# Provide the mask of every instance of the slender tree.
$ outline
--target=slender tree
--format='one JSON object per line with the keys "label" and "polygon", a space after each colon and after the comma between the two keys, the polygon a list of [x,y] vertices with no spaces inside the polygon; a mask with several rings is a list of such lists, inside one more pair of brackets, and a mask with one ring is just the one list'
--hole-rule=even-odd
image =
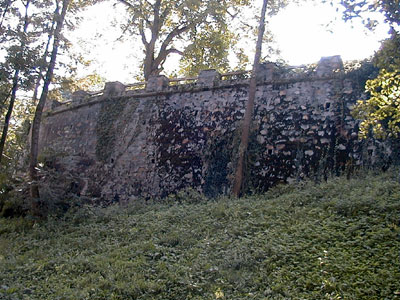
{"label": "slender tree", "polygon": [[[33,90],[33,103],[25,100],[26,104],[19,103],[20,107],[29,107],[36,103],[40,86],[49,63],[51,50],[56,22],[61,8],[57,8],[61,0],[27,0],[19,1],[11,0],[0,1],[0,15],[3,16],[0,29],[1,37],[0,49],[6,53],[4,61],[0,63],[0,111],[4,119],[2,123],[2,135],[0,139],[0,161],[15,143],[15,132],[20,123],[19,116],[15,116],[13,112],[18,92],[22,90],[29,93]],[[73,29],[79,19],[76,12],[95,3],[100,0],[78,1],[71,0],[68,11],[70,16],[68,20],[69,29]],[[2,166],[10,166],[10,158]],[[10,140],[8,137],[10,129],[13,133]],[[64,42],[60,45],[69,46],[68,42]],[[54,13],[54,6],[58,13]],[[17,122],[11,122],[12,118]]]}
{"label": "slender tree", "polygon": [[36,104],[39,90],[40,84],[43,78],[43,73],[46,67],[47,63],[46,64],[46,59],[48,56],[49,52],[49,48],[51,44],[52,39],[53,39],[55,23],[56,23],[56,18],[53,18],[53,19],[50,31],[49,30],[47,42],[45,47],[45,51],[44,51],[42,60],[40,64],[39,68],[32,98],[33,99],[33,103]]}
{"label": "slender tree", "polygon": [[33,215],[41,215],[41,207],[38,183],[37,163],[39,143],[39,134],[43,110],[46,102],[50,84],[52,80],[61,38],[61,33],[64,25],[65,17],[71,0],[62,0],[62,6],[61,13],[59,13],[61,3],[57,2],[57,9],[55,15],[57,16],[56,26],[54,34],[54,40],[50,60],[44,81],[41,96],[37,105],[32,125],[32,130],[30,150],[30,158],[29,173],[31,181],[30,193],[31,197],[31,207]]}
{"label": "slender tree", "polygon": [[25,8],[25,13],[23,29],[21,40],[20,51],[17,55],[16,62],[17,60],[17,65],[13,75],[11,95],[7,112],[5,117],[2,134],[0,140],[0,163],[1,163],[3,155],[5,144],[7,137],[9,126],[15,102],[17,90],[18,90],[19,78],[21,70],[23,57],[22,56],[25,50],[27,37],[26,37],[29,24],[29,16],[28,11],[30,3],[30,0],[26,0],[28,1],[24,4]]}
{"label": "slender tree", "polygon": [[239,156],[236,170],[233,190],[233,194],[237,197],[239,197],[241,191],[243,180],[244,159],[248,148],[250,129],[251,125],[254,106],[257,83],[256,77],[259,69],[260,60],[262,51],[262,44],[265,28],[265,18],[268,0],[264,0],[261,15],[258,32],[258,37],[252,72],[250,80],[249,91],[249,95],[247,103],[241,131],[241,142],[239,148]]}

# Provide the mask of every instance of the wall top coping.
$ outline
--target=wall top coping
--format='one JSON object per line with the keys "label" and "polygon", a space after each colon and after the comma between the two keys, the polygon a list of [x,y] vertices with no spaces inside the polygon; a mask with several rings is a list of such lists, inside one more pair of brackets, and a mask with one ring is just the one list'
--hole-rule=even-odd
{"label": "wall top coping", "polygon": [[[140,98],[177,93],[188,92],[199,92],[205,90],[209,90],[233,87],[248,86],[251,73],[251,71],[238,71],[220,74],[215,69],[201,71],[198,77],[190,77],[170,79],[162,75],[152,77],[146,82],[141,82],[130,84],[125,84],[118,82],[107,82],[103,90],[95,92],[78,91],[74,92],[71,100],[57,105],[46,105],[47,115],[52,115],[105,101],[108,99],[118,97],[129,97]],[[307,66],[281,67],[274,63],[269,62],[261,64],[260,72],[257,75],[257,85],[282,84],[309,81],[316,81],[346,78],[345,73],[343,71],[343,63],[339,55],[331,57],[322,57],[318,64],[311,67]]]}

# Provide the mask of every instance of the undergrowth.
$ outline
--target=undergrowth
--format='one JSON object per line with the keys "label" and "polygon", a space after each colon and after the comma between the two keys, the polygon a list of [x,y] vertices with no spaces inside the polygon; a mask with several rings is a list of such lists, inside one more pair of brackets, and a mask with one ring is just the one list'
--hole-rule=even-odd
{"label": "undergrowth", "polygon": [[200,203],[189,199],[178,204],[132,204],[128,206],[103,208],[87,207],[65,215],[63,219],[51,218],[46,222],[34,224],[27,219],[0,219],[0,299],[7,299],[199,299],[400,299],[400,241],[399,236],[400,186],[392,172],[378,175],[365,175],[350,180],[336,178],[319,185],[311,183],[276,187],[266,194],[239,199],[226,198]]}

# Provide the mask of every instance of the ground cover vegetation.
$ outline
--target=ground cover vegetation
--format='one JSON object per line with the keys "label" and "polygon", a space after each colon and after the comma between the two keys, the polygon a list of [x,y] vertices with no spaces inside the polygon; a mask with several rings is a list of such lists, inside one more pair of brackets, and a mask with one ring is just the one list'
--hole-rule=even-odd
{"label": "ground cover vegetation", "polygon": [[381,174],[362,174],[348,180],[344,178],[333,178],[322,184],[305,183],[275,187],[265,194],[238,199],[225,198],[203,201],[202,196],[191,193],[181,193],[162,204],[137,203],[121,207],[117,206],[105,208],[83,207],[68,213],[61,218],[49,217],[47,221],[33,224],[29,219],[0,219],[0,299],[231,299],[400,299],[399,239],[400,185],[394,171]]}

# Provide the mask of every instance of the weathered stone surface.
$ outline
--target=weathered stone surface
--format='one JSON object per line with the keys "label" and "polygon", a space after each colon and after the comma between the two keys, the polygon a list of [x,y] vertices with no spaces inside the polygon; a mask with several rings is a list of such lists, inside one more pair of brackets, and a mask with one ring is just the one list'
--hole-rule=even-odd
{"label": "weathered stone surface", "polygon": [[200,72],[197,83],[200,86],[213,87],[213,86],[218,84],[219,80],[221,80],[221,75],[216,70],[212,69],[208,70],[204,70]]}
{"label": "weathered stone surface", "polygon": [[[88,92],[80,90],[76,91],[72,94],[72,101],[74,102],[78,102],[84,100],[86,100],[84,99],[90,97],[90,94]],[[109,87],[110,89],[110,86]]]}
{"label": "weathered stone surface", "polygon": [[48,99],[45,104],[43,111],[45,111],[45,112],[53,110],[62,105],[63,104],[55,100]]}
{"label": "weathered stone surface", "polygon": [[161,91],[167,88],[169,84],[169,81],[167,77],[163,75],[159,75],[157,76],[151,76],[148,81],[146,87],[146,91]]}
{"label": "weathered stone surface", "polygon": [[125,85],[119,82],[108,82],[105,84],[104,93],[103,91],[104,96],[117,96],[125,92],[126,87],[125,86]]}
{"label": "weathered stone surface", "polygon": [[266,62],[268,63],[264,63],[260,64],[259,71],[259,72],[257,75],[257,80],[260,81],[272,81],[276,75],[276,73],[278,69],[276,65],[277,64],[275,64],[271,62]]}
{"label": "weathered stone surface", "polygon": [[[154,88],[162,93],[153,95],[145,91],[136,95],[121,92],[125,89],[120,84],[106,86],[113,97],[96,98],[76,108],[59,107],[44,119],[41,131],[40,146],[42,155],[52,153],[59,169],[81,178],[82,195],[100,197],[106,201],[128,201],[138,198],[162,197],[179,190],[190,187],[211,196],[229,192],[231,188],[240,136],[239,131],[249,90],[242,82],[235,86],[231,81],[225,86],[224,81],[193,90],[193,85],[167,86],[165,78],[159,77]],[[337,174],[352,166],[376,163],[380,153],[388,153],[385,145],[376,141],[366,144],[357,140],[357,122],[350,116],[350,108],[360,96],[363,91],[354,88],[350,78],[328,77],[321,67],[319,73],[305,80],[303,75],[289,81],[281,80],[273,70],[272,79],[264,74],[258,84],[254,112],[254,119],[249,147],[247,185],[249,189],[263,191],[277,183],[288,182],[308,176],[326,176],[330,172]],[[340,64],[337,59],[322,63],[331,71]],[[219,76],[209,76],[208,85]]]}
{"label": "weathered stone surface", "polygon": [[316,75],[319,76],[325,76],[330,75],[333,73],[337,73],[343,71],[343,62],[340,56],[331,56],[329,57],[323,57],[319,62],[316,69]]}

